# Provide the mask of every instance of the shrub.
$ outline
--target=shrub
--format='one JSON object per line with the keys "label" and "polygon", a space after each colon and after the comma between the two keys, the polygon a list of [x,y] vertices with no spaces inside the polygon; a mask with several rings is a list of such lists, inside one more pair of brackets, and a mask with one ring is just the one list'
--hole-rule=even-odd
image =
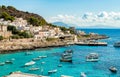
{"label": "shrub", "polygon": [[0,36],[0,40],[3,40],[3,36]]}
{"label": "shrub", "polygon": [[8,20],[12,21],[16,19],[12,16],[11,16],[6,12],[2,12],[1,16],[0,17],[0,18],[4,18],[4,20]]}

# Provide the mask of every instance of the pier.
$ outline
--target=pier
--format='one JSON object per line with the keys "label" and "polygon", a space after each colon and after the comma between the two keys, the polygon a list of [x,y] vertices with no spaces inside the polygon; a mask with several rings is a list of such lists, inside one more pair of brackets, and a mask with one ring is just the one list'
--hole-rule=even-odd
{"label": "pier", "polygon": [[86,46],[107,46],[107,42],[92,42],[88,41],[90,42],[78,42],[74,43],[77,45]]}
{"label": "pier", "polygon": [[32,74],[24,73],[17,71],[19,72],[12,72],[10,75],[6,76],[2,76],[5,77],[48,77],[50,76],[45,76]]}

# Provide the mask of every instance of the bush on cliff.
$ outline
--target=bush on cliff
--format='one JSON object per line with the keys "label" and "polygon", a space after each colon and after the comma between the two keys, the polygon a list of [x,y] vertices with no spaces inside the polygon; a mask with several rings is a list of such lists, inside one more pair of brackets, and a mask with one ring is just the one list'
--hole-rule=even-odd
{"label": "bush on cliff", "polygon": [[0,16],[0,18],[2,18],[7,21],[8,20],[12,21],[16,19],[14,17],[9,15],[7,12],[3,12]]}
{"label": "bush on cliff", "polygon": [[58,39],[56,38],[48,38],[45,40],[49,41],[53,41]]}
{"label": "bush on cliff", "polygon": [[3,36],[0,36],[0,41],[3,40]]}
{"label": "bush on cliff", "polygon": [[32,24],[34,26],[40,26],[46,24],[45,20],[40,20],[34,17],[31,17],[27,19],[28,23]]}

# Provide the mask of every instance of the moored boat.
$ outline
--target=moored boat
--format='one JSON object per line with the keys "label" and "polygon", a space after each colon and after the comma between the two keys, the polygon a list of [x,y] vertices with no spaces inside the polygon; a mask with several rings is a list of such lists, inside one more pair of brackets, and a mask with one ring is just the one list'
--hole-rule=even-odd
{"label": "moored boat", "polygon": [[82,71],[80,77],[87,77],[87,75],[83,72]]}
{"label": "moored boat", "polygon": [[35,67],[33,68],[28,69],[31,71],[36,71],[40,69],[41,68]]}
{"label": "moored boat", "polygon": [[52,70],[48,71],[48,74],[56,73],[57,71],[57,69]]}
{"label": "moored boat", "polygon": [[37,62],[31,61],[26,63],[25,62],[25,66],[30,66],[35,64]]}
{"label": "moored boat", "polygon": [[117,73],[117,68],[113,66],[112,65],[109,69],[111,72],[116,73]]}
{"label": "moored boat", "polygon": [[5,61],[6,64],[12,64],[13,62],[9,60]]}
{"label": "moored boat", "polygon": [[43,56],[38,56],[38,58],[47,58],[47,55]]}
{"label": "moored boat", "polygon": [[114,47],[120,47],[120,42],[116,42],[115,44],[114,42]]}
{"label": "moored boat", "polygon": [[60,59],[60,62],[72,62],[72,59],[73,51],[69,50],[70,51],[65,51],[62,55]]}
{"label": "moored boat", "polygon": [[41,59],[42,58],[34,58],[31,60],[36,61],[37,61]]}
{"label": "moored boat", "polygon": [[6,64],[4,62],[0,62],[0,66],[2,66]]}
{"label": "moored boat", "polygon": [[58,67],[62,67],[62,64],[59,64]]}
{"label": "moored boat", "polygon": [[30,52],[26,52],[25,55],[32,55],[34,53]]}
{"label": "moored boat", "polygon": [[97,62],[99,59],[99,57],[97,53],[91,53],[86,56],[86,61],[95,62]]}
{"label": "moored boat", "polygon": [[74,76],[62,75],[60,76],[63,77],[72,77]]}

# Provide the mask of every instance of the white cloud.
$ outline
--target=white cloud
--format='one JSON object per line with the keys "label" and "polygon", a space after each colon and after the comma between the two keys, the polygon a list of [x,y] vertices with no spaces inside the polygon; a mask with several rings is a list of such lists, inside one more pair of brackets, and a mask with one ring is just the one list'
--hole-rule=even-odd
{"label": "white cloud", "polygon": [[66,23],[78,25],[80,27],[87,27],[96,26],[97,28],[98,24],[100,27],[100,24],[102,28],[103,26],[110,27],[115,27],[115,28],[119,27],[120,29],[120,12],[104,12],[106,11],[98,13],[97,14],[93,13],[86,13],[81,16],[69,15],[65,14],[67,15],[59,15],[52,17],[51,16],[48,20],[48,22],[53,22],[60,21]]}

